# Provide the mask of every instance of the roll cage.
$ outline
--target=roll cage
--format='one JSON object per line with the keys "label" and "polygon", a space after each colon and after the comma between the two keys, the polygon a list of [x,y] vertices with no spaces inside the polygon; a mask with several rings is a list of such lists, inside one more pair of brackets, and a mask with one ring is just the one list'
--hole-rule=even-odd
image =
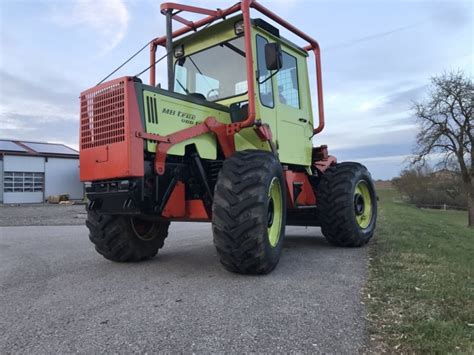
{"label": "roll cage", "polygon": [[[251,28],[250,8],[255,9],[288,30],[308,43],[303,50],[314,53],[316,66],[316,79],[318,110],[318,126],[313,129],[314,134],[321,132],[325,124],[324,113],[320,48],[318,42],[270,10],[254,0],[243,0],[228,8],[215,10],[175,3],[163,3],[160,7],[161,12],[166,16],[166,35],[155,39],[150,44],[150,76],[149,81],[150,85],[155,86],[156,74],[156,51],[159,46],[165,46],[168,54],[168,83],[172,86],[174,76],[172,39],[210,24],[217,20],[238,12],[242,12],[244,28]],[[255,76],[253,68],[252,40],[250,31],[245,30],[244,35],[246,58],[247,86],[248,90],[248,117],[243,121],[230,124],[226,129],[227,135],[231,135],[244,128],[252,126],[256,123],[255,94]],[[197,21],[187,20],[181,16],[184,11],[207,16]],[[173,19],[185,26],[173,31],[172,27]],[[264,136],[268,134],[265,129],[261,131]]]}

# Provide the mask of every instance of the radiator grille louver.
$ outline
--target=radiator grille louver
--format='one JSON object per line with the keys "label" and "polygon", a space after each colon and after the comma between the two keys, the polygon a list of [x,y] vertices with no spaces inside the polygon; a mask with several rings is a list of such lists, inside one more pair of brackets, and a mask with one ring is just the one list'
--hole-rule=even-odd
{"label": "radiator grille louver", "polygon": [[156,98],[148,96],[147,95],[146,100],[147,118],[150,123],[158,124],[158,115]]}
{"label": "radiator grille louver", "polygon": [[81,96],[81,149],[86,149],[124,141],[125,139],[125,82],[121,81],[110,85],[110,86],[90,92]]}

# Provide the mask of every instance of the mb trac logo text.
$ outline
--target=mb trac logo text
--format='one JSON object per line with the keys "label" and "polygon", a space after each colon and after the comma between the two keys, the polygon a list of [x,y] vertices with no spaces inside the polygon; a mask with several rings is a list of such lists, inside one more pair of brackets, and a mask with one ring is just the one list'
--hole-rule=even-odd
{"label": "mb trac logo text", "polygon": [[182,123],[191,124],[197,124],[196,119],[196,115],[193,114],[175,110],[167,108],[163,108],[162,113],[167,115],[176,116],[180,118]]}

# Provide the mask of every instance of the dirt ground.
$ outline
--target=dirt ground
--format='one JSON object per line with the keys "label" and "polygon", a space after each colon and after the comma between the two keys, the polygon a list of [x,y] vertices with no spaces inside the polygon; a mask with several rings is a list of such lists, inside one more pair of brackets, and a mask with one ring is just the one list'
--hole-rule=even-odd
{"label": "dirt ground", "polygon": [[84,204],[65,205],[51,204],[25,204],[21,205],[0,205],[0,226],[43,226],[47,225],[51,226],[56,225],[81,225],[85,224],[86,215],[85,206]]}

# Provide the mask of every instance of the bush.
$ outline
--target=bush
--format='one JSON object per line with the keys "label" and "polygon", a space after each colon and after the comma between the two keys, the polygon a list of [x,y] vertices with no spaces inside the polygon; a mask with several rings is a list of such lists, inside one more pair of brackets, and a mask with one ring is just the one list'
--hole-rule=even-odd
{"label": "bush", "polygon": [[403,170],[399,177],[393,179],[392,183],[409,202],[420,207],[428,205],[436,205],[440,206],[445,205],[467,208],[467,194],[463,190],[463,186],[460,174],[454,171],[445,169],[434,172],[430,167],[414,167],[414,168]]}

